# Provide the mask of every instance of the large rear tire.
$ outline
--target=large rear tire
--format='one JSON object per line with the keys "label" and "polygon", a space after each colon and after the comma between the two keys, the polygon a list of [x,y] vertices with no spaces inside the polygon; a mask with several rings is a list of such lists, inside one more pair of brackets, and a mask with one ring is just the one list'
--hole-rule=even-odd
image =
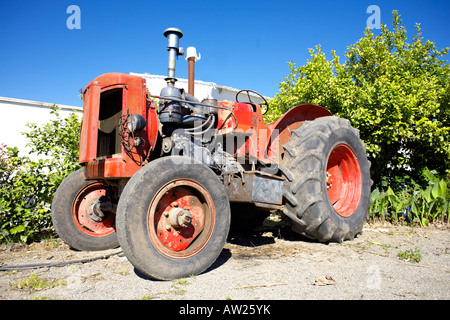
{"label": "large rear tire", "polygon": [[368,218],[368,207],[370,203],[370,190],[371,186],[370,171],[370,165],[367,159],[365,146],[359,138],[359,131],[351,127],[349,121],[332,116],[320,118],[303,123],[301,127],[293,131],[289,142],[284,145],[285,151],[281,167],[287,179],[283,193],[285,204],[283,213],[292,220],[293,230],[305,236],[322,242],[350,240],[362,231],[363,224]]}
{"label": "large rear tire", "polygon": [[119,244],[115,230],[115,213],[109,213],[100,221],[95,221],[90,218],[88,211],[89,206],[91,206],[103,196],[108,196],[109,188],[102,180],[84,180],[84,168],[81,168],[68,176],[61,184],[58,188],[54,196],[51,209],[52,213],[52,220],[55,230],[62,240],[68,244],[71,248],[83,251],[95,251],[116,248]]}
{"label": "large rear tire", "polygon": [[139,170],[129,181],[124,189],[119,202],[117,213],[117,231],[120,244],[129,261],[142,273],[149,277],[161,280],[167,280],[199,274],[207,269],[217,259],[225,244],[230,224],[230,205],[224,186],[213,171],[205,165],[189,158],[177,157],[164,157],[151,162]]}

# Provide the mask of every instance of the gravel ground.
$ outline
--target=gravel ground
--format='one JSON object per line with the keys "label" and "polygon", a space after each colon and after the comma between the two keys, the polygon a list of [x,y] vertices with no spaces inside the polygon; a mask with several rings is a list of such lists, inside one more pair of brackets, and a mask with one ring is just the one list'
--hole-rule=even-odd
{"label": "gravel ground", "polygon": [[[322,244],[302,238],[276,224],[270,223],[263,228],[246,234],[232,234],[218,259],[205,273],[196,276],[170,281],[156,281],[147,279],[138,273],[118,249],[96,252],[79,252],[71,250],[58,240],[48,241],[26,245],[0,246],[0,267],[15,265],[64,262],[116,254],[109,257],[83,263],[75,263],[59,267],[45,267],[28,270],[0,271],[0,300],[54,299],[59,300],[104,300],[109,299],[126,300],[152,299],[165,300],[297,300],[301,299],[340,300],[364,300],[368,299],[399,300],[450,300],[450,233],[448,227],[436,226],[425,228],[416,228],[386,224],[367,224],[362,235],[353,240],[341,243]],[[404,253],[407,260],[399,258],[399,253]],[[418,258],[420,262],[414,262],[413,258]]]}

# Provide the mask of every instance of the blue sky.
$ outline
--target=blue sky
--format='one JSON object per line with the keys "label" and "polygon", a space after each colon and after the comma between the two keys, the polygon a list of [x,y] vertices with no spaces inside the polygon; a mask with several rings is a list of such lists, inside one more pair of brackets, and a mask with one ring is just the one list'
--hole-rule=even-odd
{"label": "blue sky", "polygon": [[[240,89],[253,89],[267,96],[274,96],[278,91],[278,85],[289,72],[288,63],[291,59],[298,65],[304,65],[309,57],[308,49],[320,44],[329,59],[331,50],[336,50],[343,62],[345,49],[362,37],[366,22],[370,15],[366,11],[369,5],[377,5],[381,10],[381,21],[390,26],[392,21],[392,10],[398,9],[411,40],[415,32],[415,23],[421,23],[424,38],[435,42],[438,48],[450,47],[450,24],[447,19],[450,12],[450,1],[389,1],[373,0],[335,1],[327,0],[305,1],[264,0],[180,1],[143,1],[129,0],[125,1],[45,0],[38,1],[0,0],[0,96],[79,106],[82,106],[78,91],[98,75],[109,72],[133,72],[166,75],[168,54],[165,50],[166,40],[162,34],[167,27],[179,27],[184,33],[180,45],[184,47],[195,46],[203,57],[196,65],[196,78]],[[65,12],[70,5],[77,5],[81,10],[81,29],[67,29],[66,21],[71,15]],[[181,57],[177,64],[176,77],[187,78],[187,62]]]}

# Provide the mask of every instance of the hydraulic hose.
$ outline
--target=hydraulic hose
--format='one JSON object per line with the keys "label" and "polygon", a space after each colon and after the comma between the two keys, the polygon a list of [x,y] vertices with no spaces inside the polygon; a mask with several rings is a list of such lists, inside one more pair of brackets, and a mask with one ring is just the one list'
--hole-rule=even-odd
{"label": "hydraulic hose", "polygon": [[[199,135],[204,134],[210,130],[214,124],[215,120],[215,119],[214,115],[210,115],[206,121],[201,125],[197,127],[188,129],[185,129],[184,132],[191,135]],[[197,131],[203,128],[208,122],[210,122],[209,126],[205,129],[202,131]]]}
{"label": "hydraulic hose", "polygon": [[72,264],[83,263],[104,259],[106,259],[112,256],[118,255],[122,253],[122,251],[118,251],[120,252],[113,253],[106,255],[89,258],[77,260],[68,261],[52,263],[31,264],[21,265],[15,265],[7,266],[9,265],[1,266],[0,267],[0,271],[26,270],[31,269],[35,269],[45,267],[58,267]]}

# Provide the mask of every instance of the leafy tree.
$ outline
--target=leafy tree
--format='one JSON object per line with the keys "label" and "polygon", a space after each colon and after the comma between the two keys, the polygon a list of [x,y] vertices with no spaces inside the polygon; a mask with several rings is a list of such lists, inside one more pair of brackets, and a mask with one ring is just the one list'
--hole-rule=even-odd
{"label": "leafy tree", "polygon": [[381,185],[383,179],[391,183],[405,183],[400,177],[407,175],[426,185],[421,173],[426,168],[437,171],[440,176],[450,173],[450,65],[441,58],[448,54],[448,48],[437,50],[434,43],[423,39],[420,26],[416,25],[417,32],[412,42],[408,42],[407,33],[397,12],[393,11],[393,31],[389,31],[384,23],[378,35],[374,35],[370,29],[365,29],[365,36],[349,47],[345,55],[346,61],[342,64],[336,53],[332,51],[332,58],[329,62],[319,46],[310,50],[311,57],[304,66],[296,67],[294,63],[289,64],[291,72],[280,85],[280,91],[272,101],[272,109],[265,119],[273,121],[293,106],[304,103],[313,103],[326,107],[334,114],[350,120],[353,126],[360,130],[361,139],[367,144],[367,151],[372,164],[373,178],[376,185]]}
{"label": "leafy tree", "polygon": [[29,141],[27,146],[31,148],[30,152],[45,158],[45,166],[47,167],[49,179],[51,179],[49,194],[52,196],[61,182],[71,173],[75,171],[80,167],[78,163],[78,141],[81,123],[79,118],[74,112],[64,119],[60,116],[58,107],[54,106],[50,112],[55,118],[50,120],[49,122],[40,127],[34,123],[28,124],[30,131],[23,133]]}
{"label": "leafy tree", "polygon": [[26,241],[37,238],[41,232],[52,228],[50,209],[51,202],[56,189],[65,177],[78,168],[78,134],[80,126],[80,121],[77,115],[73,114],[66,118],[61,118],[58,107],[53,107],[51,113],[55,118],[40,128],[35,124],[29,124],[30,132],[24,134],[28,139],[31,152],[39,156],[38,160],[32,160],[28,157],[20,156],[17,148],[9,148],[4,145],[0,145],[0,241]]}

